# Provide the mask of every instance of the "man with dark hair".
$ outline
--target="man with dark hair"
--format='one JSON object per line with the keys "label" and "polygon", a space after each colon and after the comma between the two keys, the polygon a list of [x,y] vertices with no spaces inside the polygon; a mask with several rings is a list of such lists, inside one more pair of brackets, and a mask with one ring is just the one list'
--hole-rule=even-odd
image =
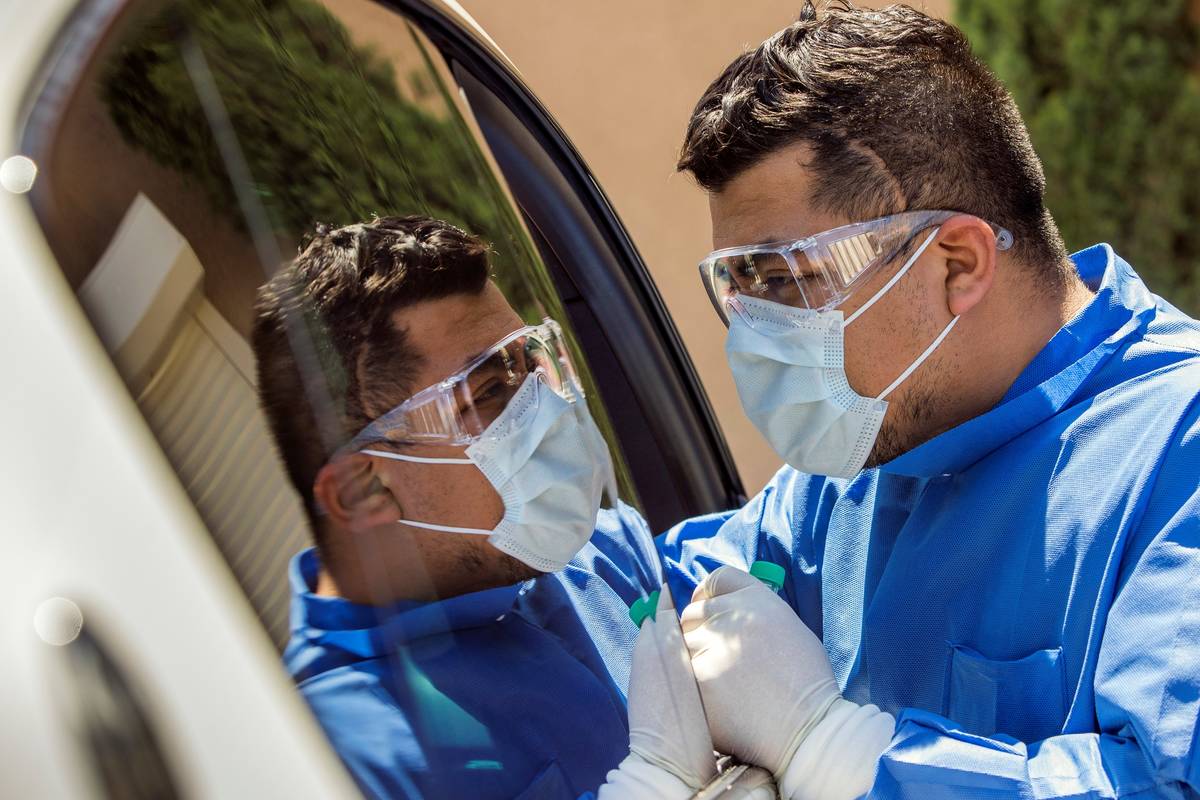
{"label": "man with dark hair", "polygon": [[[561,329],[551,320],[527,327],[489,277],[488,248],[478,239],[442,221],[421,217],[390,217],[317,233],[297,258],[261,289],[253,335],[261,400],[292,481],[305,502],[317,545],[292,561],[292,637],[285,654],[286,665],[362,791],[372,797],[575,798],[609,780],[603,798],[688,797],[715,769],[694,682],[680,680],[688,662],[678,625],[633,625],[627,609],[662,587],[661,573],[646,522],[629,506],[600,509],[602,494],[617,498],[608,448],[589,414]],[[673,735],[690,708],[693,735]]]}
{"label": "man with dark hair", "polygon": [[[702,279],[728,332],[726,351],[745,411],[787,464],[741,512],[680,524],[661,543],[676,598],[694,597],[681,619],[716,747],[773,770],[785,798],[1200,797],[1200,325],[1150,292],[1128,264],[1103,243],[1069,256],[1043,201],[1044,175],[1013,100],[955,27],[904,6],[862,11],[837,3],[821,15],[807,2],[799,20],[731,63],[702,96],[691,117],[679,164],[709,192],[715,250],[701,264]],[[758,559],[787,565],[780,597],[737,569]]]}

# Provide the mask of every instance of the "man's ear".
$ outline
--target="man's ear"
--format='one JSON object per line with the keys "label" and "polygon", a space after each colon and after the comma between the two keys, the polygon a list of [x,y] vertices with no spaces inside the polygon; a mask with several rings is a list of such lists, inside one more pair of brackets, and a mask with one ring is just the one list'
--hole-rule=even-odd
{"label": "man's ear", "polygon": [[403,515],[399,503],[376,475],[376,460],[359,452],[336,458],[323,466],[314,480],[314,497],[332,523],[345,530],[357,532],[396,522]]}
{"label": "man's ear", "polygon": [[986,222],[976,217],[964,214],[950,218],[940,226],[938,241],[940,251],[946,259],[947,271],[945,282],[947,306],[952,315],[959,316],[974,308],[986,295],[994,281],[997,256],[996,237],[992,228]]}

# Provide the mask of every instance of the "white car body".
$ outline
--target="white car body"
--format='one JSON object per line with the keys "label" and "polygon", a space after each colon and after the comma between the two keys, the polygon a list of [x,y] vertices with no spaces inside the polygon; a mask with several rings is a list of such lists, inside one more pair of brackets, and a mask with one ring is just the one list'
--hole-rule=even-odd
{"label": "white car body", "polygon": [[[285,674],[218,554],[53,258],[25,197],[0,189],[0,257],[5,277],[0,297],[0,346],[3,465],[0,469],[0,515],[4,554],[0,561],[0,706],[5,709],[0,746],[6,767],[0,780],[3,797],[74,798],[98,796],[98,787],[81,746],[69,697],[62,696],[66,669],[57,646],[41,639],[33,621],[46,601],[65,597],[81,610],[84,630],[97,623],[152,718],[171,773],[187,797],[247,797],[332,798],[360,796]],[[0,76],[0,162],[19,154],[17,136],[61,27],[78,4],[72,0],[0,1]],[[453,3],[446,8],[477,32],[479,28]]]}

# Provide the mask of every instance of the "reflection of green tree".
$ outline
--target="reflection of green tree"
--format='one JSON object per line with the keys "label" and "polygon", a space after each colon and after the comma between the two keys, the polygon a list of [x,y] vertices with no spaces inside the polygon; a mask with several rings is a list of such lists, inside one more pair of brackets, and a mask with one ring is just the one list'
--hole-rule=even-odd
{"label": "reflection of green tree", "polygon": [[[163,165],[182,173],[237,225],[243,224],[229,176],[183,61],[181,47],[185,35],[191,35],[207,61],[252,176],[254,186],[280,238],[297,243],[318,221],[340,225],[379,215],[423,214],[452,222],[492,243],[495,280],[519,314],[532,323],[548,315],[565,322],[566,316],[552,284],[523,227],[418,37],[412,33],[412,50],[425,58],[425,66],[408,77],[421,101],[401,95],[391,64],[368,48],[353,44],[344,26],[325,8],[311,0],[180,0],[127,36],[102,79],[103,97],[122,137]],[[602,408],[592,402],[598,421],[610,443],[617,441]],[[632,486],[623,465],[619,467],[622,496],[633,499]],[[583,361],[580,375],[591,398],[599,398]]]}
{"label": "reflection of green tree", "polygon": [[1061,0],[958,0],[957,17],[979,55],[995,69],[1013,92],[1028,123],[1034,144],[1045,163],[1049,205],[1071,249],[1107,240],[1132,263],[1153,289],[1194,314],[1200,311],[1200,139],[1200,27],[1189,16],[1189,0],[1131,3],[1121,0],[1072,3]]}
{"label": "reflection of green tree", "polygon": [[[280,235],[296,242],[318,221],[341,224],[385,214],[423,213],[448,220],[495,243],[497,275],[515,275],[513,261],[524,256],[520,227],[473,144],[464,122],[442,90],[441,114],[401,96],[390,64],[367,48],[352,44],[344,27],[325,8],[309,0],[186,0],[172,5],[126,40],[104,79],[104,97],[122,136],[159,162],[187,174],[209,196],[215,206],[240,222],[233,190],[181,57],[180,32],[189,31],[206,57],[248,163],[258,192]],[[525,312],[534,297],[527,288],[514,285],[510,298]],[[431,72],[425,82],[439,83]]]}

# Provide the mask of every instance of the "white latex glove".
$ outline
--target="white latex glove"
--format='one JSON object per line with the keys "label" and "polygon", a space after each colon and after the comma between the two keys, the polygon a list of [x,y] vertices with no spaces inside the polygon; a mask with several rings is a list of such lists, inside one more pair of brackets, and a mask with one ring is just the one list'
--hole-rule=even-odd
{"label": "white latex glove", "polygon": [[668,800],[688,798],[716,776],[716,763],[701,701],[669,590],[663,585],[654,617],[644,620],[633,651],[628,702],[630,733],[630,755],[608,774],[606,783],[599,789],[599,800]]}
{"label": "white latex glove", "polygon": [[697,588],[681,620],[714,743],[722,751],[772,771],[784,797],[827,800],[858,797],[870,788],[879,756],[890,740],[895,725],[891,717],[872,706],[861,707],[842,699],[823,645],[782,599],[751,575],[731,567],[723,567],[710,574]]}

